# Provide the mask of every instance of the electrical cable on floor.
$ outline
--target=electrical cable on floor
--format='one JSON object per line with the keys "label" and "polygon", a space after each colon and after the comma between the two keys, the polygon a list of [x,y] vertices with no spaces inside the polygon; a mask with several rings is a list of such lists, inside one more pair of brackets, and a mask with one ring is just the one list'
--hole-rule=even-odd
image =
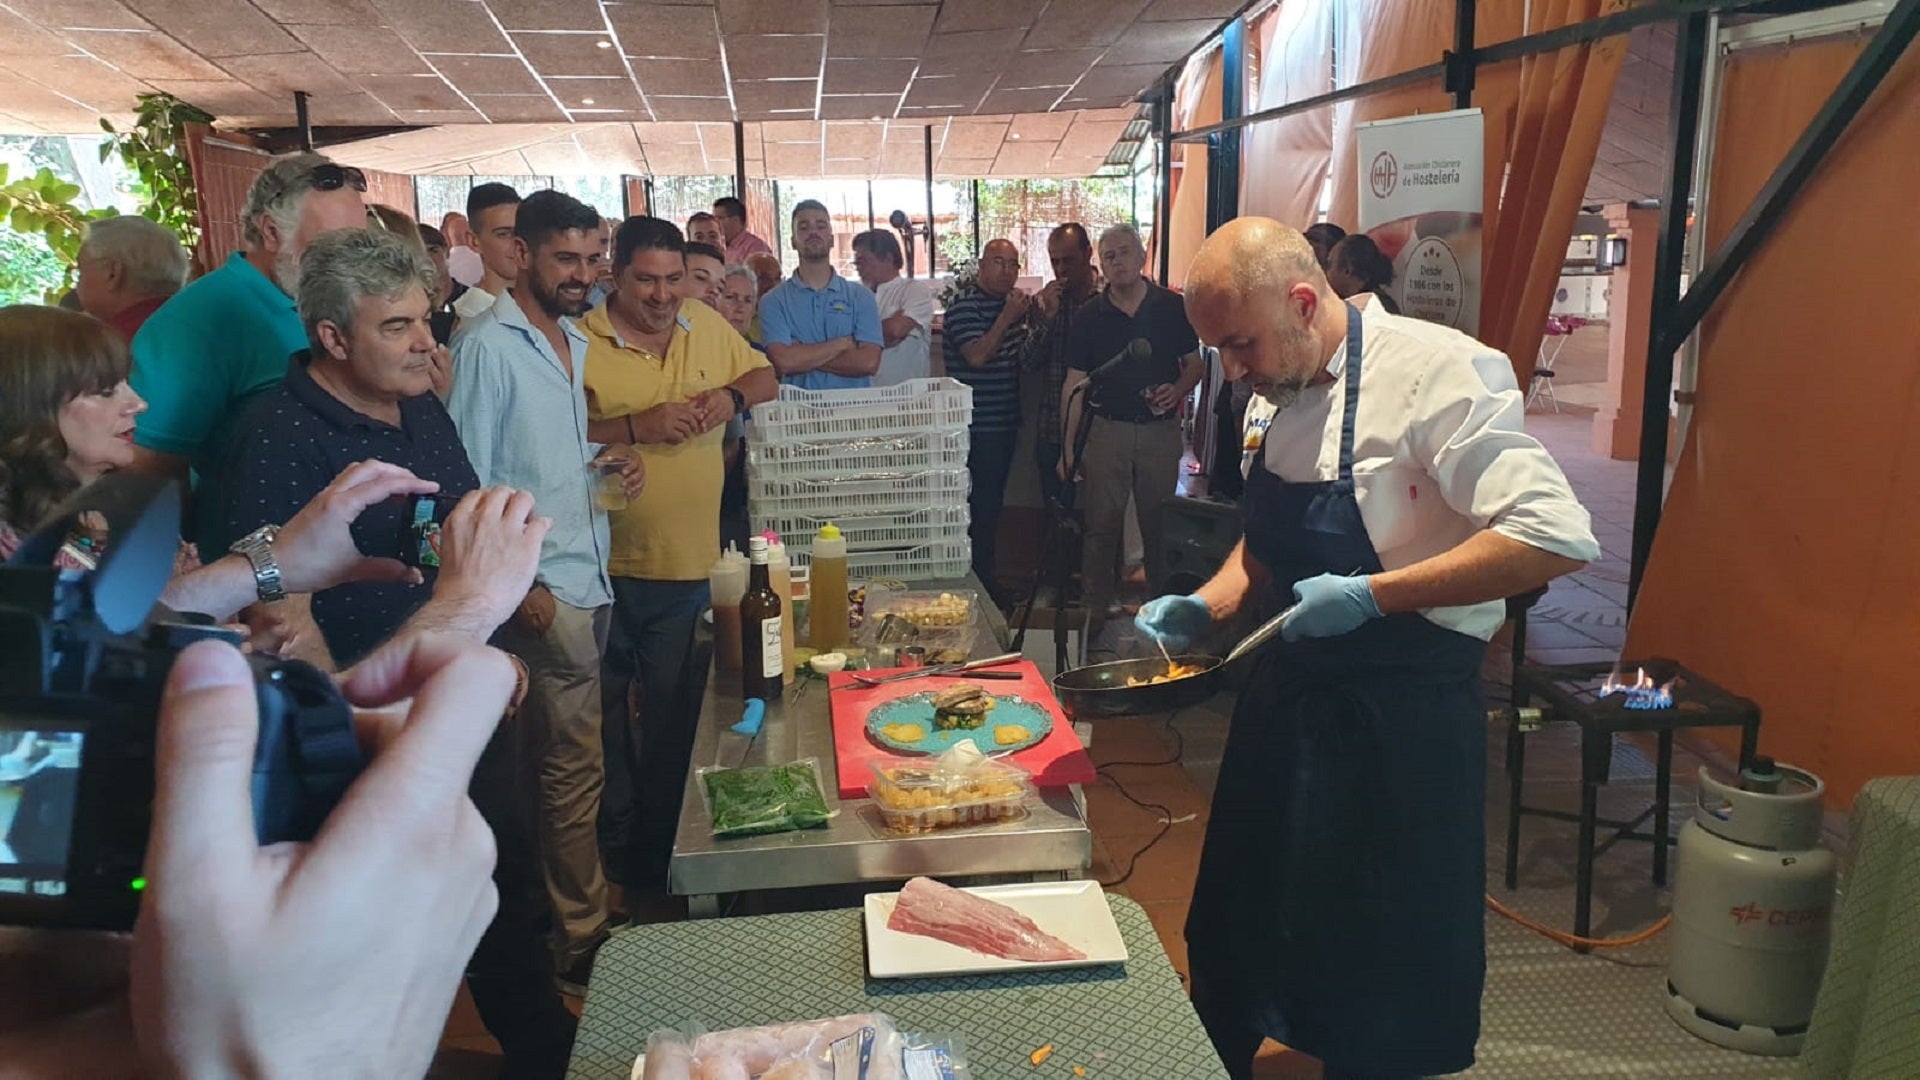
{"label": "electrical cable on floor", "polygon": [[1536,922],[1512,910],[1489,893],[1484,896],[1486,905],[1498,914],[1522,926],[1569,948],[1622,948],[1642,943],[1658,935],[1671,924],[1672,914],[1666,915],[1647,928],[1625,936],[1610,938],[1595,938],[1583,937]]}
{"label": "electrical cable on floor", "polygon": [[1114,777],[1103,768],[1095,771],[1114,786],[1124,798],[1143,809],[1159,811],[1162,815],[1160,828],[1151,839],[1128,859],[1125,870],[1116,879],[1098,881],[1103,888],[1110,889],[1124,885],[1131,877],[1137,865],[1138,860],[1162,840],[1172,828],[1174,814],[1171,808],[1155,803],[1146,802],[1134,796]]}
{"label": "electrical cable on floor", "polygon": [[1096,769],[1096,773],[1112,785],[1124,798],[1143,809],[1160,811],[1161,827],[1151,839],[1128,859],[1125,871],[1111,881],[1099,881],[1103,888],[1113,888],[1123,885],[1131,878],[1139,858],[1143,856],[1169,833],[1174,823],[1175,814],[1171,808],[1160,804],[1146,802],[1136,797],[1108,770],[1117,767],[1161,767],[1180,763],[1184,753],[1184,736],[1172,725],[1181,710],[1176,710],[1169,714],[1164,722],[1164,730],[1173,737],[1175,747],[1171,756],[1161,761],[1126,761],[1110,762]]}

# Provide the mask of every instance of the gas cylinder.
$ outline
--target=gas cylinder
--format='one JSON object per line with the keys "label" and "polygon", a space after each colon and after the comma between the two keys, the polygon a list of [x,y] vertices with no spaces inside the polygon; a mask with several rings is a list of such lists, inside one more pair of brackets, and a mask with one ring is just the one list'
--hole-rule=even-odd
{"label": "gas cylinder", "polygon": [[1699,773],[1697,814],[1679,834],[1667,999],[1667,1011],[1684,1029],[1708,1041],[1755,1055],[1787,1056],[1799,1053],[1827,958],[1836,874],[1836,856],[1820,846],[1824,785],[1816,775],[1760,757],[1743,771],[1738,784],[1725,783],[1703,767]]}

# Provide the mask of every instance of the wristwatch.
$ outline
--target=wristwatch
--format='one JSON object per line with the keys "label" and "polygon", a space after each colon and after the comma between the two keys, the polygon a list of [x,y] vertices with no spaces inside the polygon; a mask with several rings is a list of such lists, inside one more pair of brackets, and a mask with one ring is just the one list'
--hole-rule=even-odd
{"label": "wristwatch", "polygon": [[273,545],[280,529],[278,525],[264,525],[232,544],[229,550],[246,558],[252,566],[259,600],[265,603],[274,603],[285,599],[287,595],[283,587],[281,572],[273,553]]}
{"label": "wristwatch", "polygon": [[724,388],[729,395],[732,401],[736,417],[744,416],[747,410],[747,404],[744,394],[736,388],[730,385]]}

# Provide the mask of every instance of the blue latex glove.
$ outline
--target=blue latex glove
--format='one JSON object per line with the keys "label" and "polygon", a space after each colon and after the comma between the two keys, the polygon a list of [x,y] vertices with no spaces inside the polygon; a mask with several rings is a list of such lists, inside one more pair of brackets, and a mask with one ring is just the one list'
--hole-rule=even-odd
{"label": "blue latex glove", "polygon": [[1296,583],[1293,590],[1297,602],[1293,613],[1282,626],[1281,635],[1285,641],[1339,636],[1353,631],[1368,621],[1382,616],[1368,577],[1322,574]]}
{"label": "blue latex glove", "polygon": [[765,700],[758,698],[746,699],[742,720],[731,726],[730,730],[736,733],[749,736],[755,736],[761,731],[766,709]]}
{"label": "blue latex glove", "polygon": [[1194,639],[1205,633],[1212,625],[1212,615],[1207,603],[1196,595],[1177,596],[1167,595],[1155,599],[1142,606],[1135,618],[1136,629],[1173,652],[1186,649]]}

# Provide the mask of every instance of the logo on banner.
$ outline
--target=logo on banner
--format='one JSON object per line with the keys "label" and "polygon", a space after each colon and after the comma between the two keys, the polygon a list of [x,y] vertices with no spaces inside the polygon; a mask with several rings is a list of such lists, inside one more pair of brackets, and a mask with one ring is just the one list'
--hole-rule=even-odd
{"label": "logo on banner", "polygon": [[1397,186],[1399,168],[1397,160],[1391,152],[1383,151],[1375,156],[1369,170],[1369,179],[1372,192],[1376,198],[1385,199],[1391,196]]}

